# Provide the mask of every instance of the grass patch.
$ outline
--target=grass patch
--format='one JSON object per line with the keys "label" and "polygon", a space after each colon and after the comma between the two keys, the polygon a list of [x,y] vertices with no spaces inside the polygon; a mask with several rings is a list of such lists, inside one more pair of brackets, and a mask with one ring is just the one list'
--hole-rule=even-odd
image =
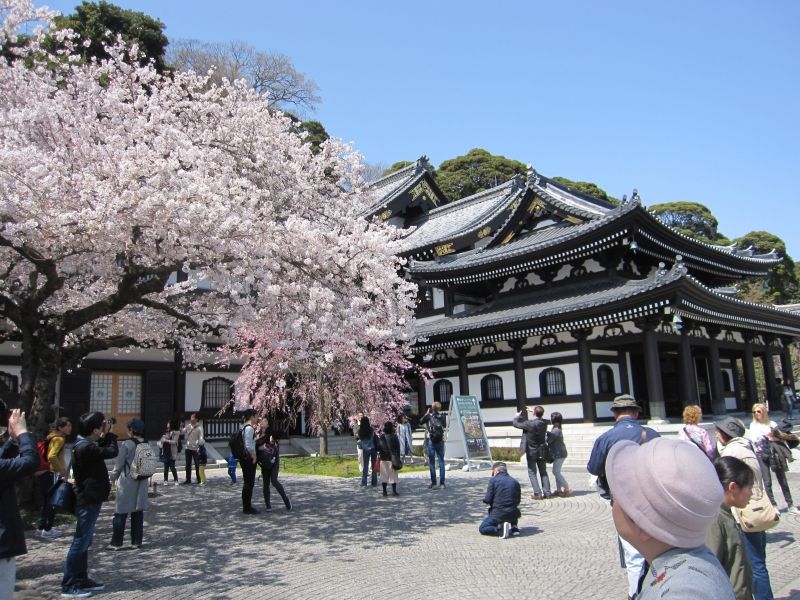
{"label": "grass patch", "polygon": [[[352,457],[336,455],[321,457],[280,457],[280,471],[286,473],[356,478],[360,476],[357,459]],[[405,465],[401,472],[427,470],[427,467],[419,465],[415,466]]]}

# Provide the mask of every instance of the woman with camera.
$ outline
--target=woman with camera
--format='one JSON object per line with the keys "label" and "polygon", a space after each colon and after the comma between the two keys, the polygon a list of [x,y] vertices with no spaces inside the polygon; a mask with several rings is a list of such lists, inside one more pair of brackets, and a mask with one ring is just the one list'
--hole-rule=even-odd
{"label": "woman with camera", "polygon": [[171,421],[167,421],[165,432],[160,439],[164,467],[163,476],[163,480],[166,486],[170,470],[174,479],[174,484],[178,486],[178,477],[176,467],[176,461],[178,453],[178,443],[180,434],[180,430],[173,430]]}
{"label": "woman with camera", "polygon": [[119,453],[113,470],[110,475],[111,482],[117,482],[116,505],[113,521],[113,533],[109,548],[117,551],[122,548],[127,517],[129,513],[131,517],[131,545],[136,548],[141,548],[143,539],[143,511],[148,508],[148,478],[139,479],[136,473],[131,470],[135,458],[137,445],[147,443],[144,439],[144,422],[140,419],[133,419],[127,422],[129,439],[119,445]]}
{"label": "woman with camera", "polygon": [[292,504],[282,485],[278,480],[279,466],[279,443],[269,431],[269,420],[263,416],[260,423],[255,443],[256,443],[257,459],[261,466],[263,493],[266,510],[271,510],[270,485],[276,489],[284,502],[287,511],[292,510]]}

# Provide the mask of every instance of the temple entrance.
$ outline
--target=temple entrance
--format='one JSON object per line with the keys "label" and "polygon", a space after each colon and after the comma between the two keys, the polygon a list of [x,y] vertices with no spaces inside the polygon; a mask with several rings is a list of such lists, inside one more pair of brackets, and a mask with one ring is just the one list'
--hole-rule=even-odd
{"label": "temple entrance", "polygon": [[[662,383],[662,393],[665,406],[666,416],[671,419],[682,419],[683,405],[679,394],[678,375],[678,353],[673,351],[662,352],[660,358],[660,367]],[[646,372],[643,353],[632,353],[630,355],[633,389],[632,393],[643,408],[644,412],[641,416],[645,420],[650,418],[649,401]]]}

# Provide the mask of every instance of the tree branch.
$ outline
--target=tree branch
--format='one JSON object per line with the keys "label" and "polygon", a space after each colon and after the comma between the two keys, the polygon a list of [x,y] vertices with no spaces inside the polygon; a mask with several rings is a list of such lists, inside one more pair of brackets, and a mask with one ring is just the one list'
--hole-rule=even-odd
{"label": "tree branch", "polygon": [[164,303],[145,298],[142,298],[136,302],[141,305],[159,310],[167,314],[196,328],[200,328],[200,324],[189,316],[184,314],[172,307]]}

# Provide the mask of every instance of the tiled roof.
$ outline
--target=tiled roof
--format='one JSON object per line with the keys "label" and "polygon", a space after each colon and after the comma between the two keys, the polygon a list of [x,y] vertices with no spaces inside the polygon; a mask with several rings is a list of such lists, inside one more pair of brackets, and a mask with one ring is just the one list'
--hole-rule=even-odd
{"label": "tiled roof", "polygon": [[442,242],[448,241],[477,229],[499,213],[507,208],[524,189],[520,178],[515,178],[496,187],[445,205],[430,211],[426,220],[418,225],[411,233],[401,240],[402,253],[408,254],[417,249],[421,249]]}
{"label": "tiled roof", "polygon": [[[684,264],[678,261],[671,269],[660,268],[650,277],[642,279],[606,278],[588,278],[543,290],[537,289],[500,297],[494,302],[457,314],[417,325],[416,336],[422,340],[417,345],[424,350],[453,345],[453,341],[440,344],[427,342],[431,337],[458,336],[460,345],[478,344],[521,336],[583,328],[629,320],[648,315],[662,315],[669,305],[672,312],[700,321],[795,336],[800,335],[800,316],[787,310],[740,300],[714,291],[689,275]],[[659,300],[652,292],[678,283],[684,291],[675,299],[667,289]],[[481,336],[469,339],[471,335]]]}
{"label": "tiled roof", "polygon": [[425,172],[430,172],[431,168],[426,157],[422,156],[416,162],[384,176],[367,186],[367,193],[374,199],[364,214],[366,216],[374,214],[387,205],[397,196],[421,179]]}

